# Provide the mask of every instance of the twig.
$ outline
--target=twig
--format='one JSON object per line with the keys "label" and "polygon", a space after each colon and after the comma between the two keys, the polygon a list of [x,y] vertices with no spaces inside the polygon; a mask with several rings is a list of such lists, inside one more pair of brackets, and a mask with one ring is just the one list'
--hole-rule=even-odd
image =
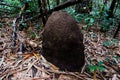
{"label": "twig", "polygon": [[6,74],[11,74],[11,75],[15,73],[23,71],[27,69],[28,68],[25,68],[21,70],[18,69],[20,68],[16,68],[16,69],[9,70],[1,74],[0,73],[0,77],[4,76],[4,77],[8,75]]}
{"label": "twig", "polygon": [[83,80],[83,78],[79,76],[74,73],[70,72],[66,72],[58,71],[48,70],[46,71],[58,74],[61,74],[74,76],[82,80]]}
{"label": "twig", "polygon": [[105,65],[106,64],[114,70],[119,74],[120,74],[120,70],[119,66],[115,66],[117,67],[117,70],[114,66],[113,64],[113,66],[109,64],[107,63],[109,62],[104,61]]}
{"label": "twig", "polygon": [[35,65],[33,65],[34,67],[40,71],[44,72],[50,75],[51,74],[47,71]]}
{"label": "twig", "polygon": [[27,65],[29,66],[26,72],[27,75],[28,72],[31,68],[37,61],[36,59],[31,65]]}

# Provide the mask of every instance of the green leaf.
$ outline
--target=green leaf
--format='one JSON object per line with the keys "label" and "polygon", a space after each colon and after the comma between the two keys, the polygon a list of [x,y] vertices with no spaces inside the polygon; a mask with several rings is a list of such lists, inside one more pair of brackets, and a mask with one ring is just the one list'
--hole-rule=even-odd
{"label": "green leaf", "polygon": [[119,41],[116,39],[112,39],[113,44],[114,43],[117,43]]}
{"label": "green leaf", "polygon": [[105,68],[102,66],[98,66],[98,70],[103,71],[104,71]]}
{"label": "green leaf", "polygon": [[90,67],[90,71],[93,72],[97,70],[97,66],[95,65],[94,65]]}
{"label": "green leaf", "polygon": [[103,63],[100,61],[98,62],[98,66],[102,66]]}
{"label": "green leaf", "polygon": [[90,23],[94,23],[94,19],[92,18],[90,18]]}
{"label": "green leaf", "polygon": [[86,25],[81,26],[84,28],[82,29],[87,29],[88,26]]}
{"label": "green leaf", "polygon": [[104,41],[103,44],[103,46],[108,47],[113,44],[109,41]]}
{"label": "green leaf", "polygon": [[100,61],[97,63],[98,67],[97,66],[98,70],[103,71],[104,71],[104,68],[102,64],[104,64]]}
{"label": "green leaf", "polygon": [[113,39],[110,41],[105,41],[103,42],[103,46],[108,47],[118,42],[118,40],[117,39]]}
{"label": "green leaf", "polygon": [[88,64],[86,67],[88,72],[91,72],[89,73],[96,71],[97,70],[97,66],[95,65]]}

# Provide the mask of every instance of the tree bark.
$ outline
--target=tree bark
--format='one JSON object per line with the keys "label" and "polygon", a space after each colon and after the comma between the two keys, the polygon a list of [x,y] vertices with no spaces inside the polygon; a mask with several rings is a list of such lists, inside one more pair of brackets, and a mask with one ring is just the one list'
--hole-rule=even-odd
{"label": "tree bark", "polygon": [[60,1],[61,0],[56,0],[56,4],[59,5]]}
{"label": "tree bark", "polygon": [[43,25],[45,25],[46,21],[44,16],[45,12],[43,12],[42,5],[42,4],[41,0],[38,0],[38,5],[42,19]]}
{"label": "tree bark", "polygon": [[108,19],[113,17],[113,10],[114,12],[115,5],[117,1],[118,0],[112,0],[112,2],[110,8],[108,12]]}
{"label": "tree bark", "polygon": [[117,27],[117,31],[116,29],[114,36],[112,37],[115,38],[117,34],[120,29],[120,20]]}

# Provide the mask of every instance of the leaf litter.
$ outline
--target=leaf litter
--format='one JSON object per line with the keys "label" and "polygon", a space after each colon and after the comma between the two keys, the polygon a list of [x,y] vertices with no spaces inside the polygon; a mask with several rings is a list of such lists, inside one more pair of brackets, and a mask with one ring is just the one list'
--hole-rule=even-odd
{"label": "leaf litter", "polygon": [[[43,56],[41,54],[42,44],[42,40],[37,36],[41,36],[37,34],[41,33],[39,30],[39,33],[36,33],[36,38],[35,39],[31,39],[29,35],[29,34],[24,31],[17,31],[18,38],[16,41],[16,46],[13,48],[11,48],[11,43],[12,29],[6,23],[4,26],[0,28],[0,80],[93,80],[94,78],[94,73],[92,72],[88,72],[87,68],[86,70],[86,65],[90,64],[91,65],[97,65],[97,63],[101,61],[103,63],[101,64],[104,68],[104,70],[102,71],[97,70],[96,72],[96,76],[97,80],[120,80],[120,40],[118,39],[114,39],[110,36],[106,36],[105,33],[103,33],[99,31],[88,31],[84,30],[82,31],[84,34],[84,39],[85,49],[86,61],[85,65],[83,68],[81,73],[76,72],[72,72],[60,71],[58,67],[55,66],[49,62],[47,62]],[[35,32],[37,31],[32,30]],[[21,43],[21,47],[20,45]]]}

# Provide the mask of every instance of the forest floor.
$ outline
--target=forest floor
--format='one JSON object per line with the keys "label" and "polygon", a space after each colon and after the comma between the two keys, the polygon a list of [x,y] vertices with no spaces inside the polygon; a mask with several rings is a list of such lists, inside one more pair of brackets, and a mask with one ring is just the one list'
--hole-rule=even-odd
{"label": "forest floor", "polygon": [[[96,30],[92,30],[92,27],[90,31],[82,30],[82,31],[84,35],[84,41],[85,49],[86,61],[85,65],[82,70],[81,73],[75,72],[69,72],[61,71],[56,67],[50,63],[46,61],[44,57],[41,54],[42,42],[40,37],[41,35],[41,31],[36,31],[33,27],[35,26],[31,26],[28,30],[20,31],[16,31],[17,35],[16,40],[13,40],[14,36],[12,32],[13,28],[8,25],[8,19],[0,28],[0,80],[120,80],[120,30],[119,33],[115,39],[112,38],[114,31],[114,30],[108,31],[110,32],[101,32]],[[13,47],[11,47],[13,43],[14,42],[15,42],[15,46]],[[30,33],[32,32],[31,31],[35,33],[34,35]]]}

